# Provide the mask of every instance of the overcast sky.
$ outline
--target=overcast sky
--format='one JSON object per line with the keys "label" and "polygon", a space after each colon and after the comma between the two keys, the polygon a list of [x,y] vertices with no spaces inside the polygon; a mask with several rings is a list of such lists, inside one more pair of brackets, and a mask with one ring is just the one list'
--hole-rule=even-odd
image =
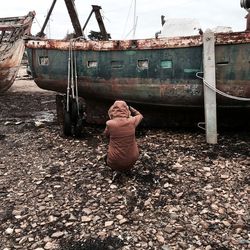
{"label": "overcast sky", "polygon": [[[161,29],[161,15],[165,15],[166,18],[195,18],[200,22],[202,29],[213,28],[217,26],[223,26],[232,27],[233,31],[241,31],[245,30],[246,22],[245,17],[247,13],[240,5],[240,0],[136,0],[136,12],[134,12],[135,0],[74,0],[82,27],[85,22],[92,8],[91,5],[100,5],[102,8],[102,14],[104,18],[104,22],[106,29],[111,35],[112,39],[127,39],[132,38],[133,34],[134,13],[136,13],[137,25],[136,24],[135,38],[147,38],[154,37],[155,33]],[[1,4],[0,13],[0,17],[21,16],[25,15],[32,10],[36,10],[36,17],[32,29],[32,34],[35,35],[40,29],[53,0],[8,0]],[[48,27],[44,32],[51,38],[63,38],[68,32],[72,32],[73,30],[65,5],[64,0],[58,0],[53,11]],[[96,21],[93,15],[87,28],[85,35],[91,30],[99,31]]]}

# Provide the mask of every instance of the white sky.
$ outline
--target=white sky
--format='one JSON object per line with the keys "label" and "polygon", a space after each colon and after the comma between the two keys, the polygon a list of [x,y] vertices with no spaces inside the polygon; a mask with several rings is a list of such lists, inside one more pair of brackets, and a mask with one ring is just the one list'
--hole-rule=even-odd
{"label": "white sky", "polygon": [[[202,29],[213,28],[217,26],[223,26],[232,27],[233,31],[245,31],[246,21],[245,17],[247,13],[240,5],[240,0],[136,0],[136,10],[137,22],[135,38],[147,38],[154,37],[156,32],[161,29],[161,15],[165,15],[165,19],[170,18],[195,18],[200,22]],[[91,5],[100,5],[102,8],[102,14],[104,18],[104,22],[106,29],[111,35],[112,39],[127,39],[132,38],[133,32],[132,33],[134,18],[134,0],[75,0],[75,3],[81,24],[83,26],[92,8]],[[35,35],[40,29],[43,24],[44,20],[53,0],[8,0],[1,4],[0,13],[0,17],[23,16],[32,10],[36,10],[36,17],[32,29],[32,34]],[[44,32],[51,38],[63,38],[69,32],[73,31],[69,16],[65,6],[64,0],[58,0],[53,11],[48,27]],[[93,14],[87,27],[85,34],[86,36],[90,30],[99,31],[96,21]]]}

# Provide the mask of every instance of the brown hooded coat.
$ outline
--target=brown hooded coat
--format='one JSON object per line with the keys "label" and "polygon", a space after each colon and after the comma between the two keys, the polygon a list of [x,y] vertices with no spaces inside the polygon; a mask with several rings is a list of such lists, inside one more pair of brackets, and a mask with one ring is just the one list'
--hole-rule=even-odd
{"label": "brown hooded coat", "polygon": [[132,108],[129,109],[125,101],[116,101],[110,108],[108,112],[110,119],[106,123],[106,127],[104,132],[107,137],[109,137],[109,142],[107,158],[107,162],[108,166],[115,170],[127,170],[132,168],[139,156],[139,152],[135,136],[135,129],[141,121],[143,117],[138,111]]}

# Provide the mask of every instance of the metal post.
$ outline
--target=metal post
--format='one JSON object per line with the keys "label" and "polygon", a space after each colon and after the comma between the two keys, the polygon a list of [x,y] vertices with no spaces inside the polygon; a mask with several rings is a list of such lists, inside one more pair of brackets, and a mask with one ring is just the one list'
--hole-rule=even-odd
{"label": "metal post", "polygon": [[76,37],[80,37],[83,36],[83,32],[81,28],[80,21],[79,21],[76,9],[74,2],[74,0],[65,0],[65,3],[69,14],[71,19],[71,22],[75,31],[75,33]]}
{"label": "metal post", "polygon": [[47,14],[47,15],[41,30],[37,35],[37,36],[42,37],[44,37],[45,36],[44,31],[48,22],[52,12],[54,8],[55,4],[57,0],[53,0],[52,4],[48,13]]}
{"label": "metal post", "polygon": [[83,33],[84,32],[87,25],[94,11],[93,8],[89,15],[82,29]]}
{"label": "metal post", "polygon": [[101,7],[96,5],[92,5],[92,7],[96,17],[96,19],[98,23],[102,37],[102,40],[109,40],[110,35],[107,33],[104,25],[102,15],[101,17],[100,11]]}
{"label": "metal post", "polygon": [[[216,98],[216,92],[204,84],[204,101],[205,113],[206,135],[206,139],[207,143],[213,144],[217,144],[217,121]],[[215,62],[215,39],[214,34],[211,30],[207,30],[203,35],[203,60],[204,74],[204,78],[205,82],[209,84],[211,87],[216,88]]]}

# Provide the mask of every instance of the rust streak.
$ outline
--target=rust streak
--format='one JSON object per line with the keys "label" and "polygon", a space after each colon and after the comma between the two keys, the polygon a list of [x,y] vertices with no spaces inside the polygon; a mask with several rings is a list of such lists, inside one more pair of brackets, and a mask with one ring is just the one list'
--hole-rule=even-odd
{"label": "rust streak", "polygon": [[[183,47],[202,46],[202,36],[198,35],[199,36],[179,37],[172,38],[150,39],[128,40],[97,41],[89,41],[83,40],[75,42],[75,50],[92,50],[96,51],[117,50],[125,50],[129,49],[133,50],[150,49],[159,49],[174,48]],[[215,37],[216,37],[216,45],[222,44],[241,43],[250,43],[250,32],[232,32],[230,33],[217,33]],[[26,46],[29,48],[36,48],[53,49],[68,50],[70,42],[65,40],[34,40],[36,39],[27,41]]]}

